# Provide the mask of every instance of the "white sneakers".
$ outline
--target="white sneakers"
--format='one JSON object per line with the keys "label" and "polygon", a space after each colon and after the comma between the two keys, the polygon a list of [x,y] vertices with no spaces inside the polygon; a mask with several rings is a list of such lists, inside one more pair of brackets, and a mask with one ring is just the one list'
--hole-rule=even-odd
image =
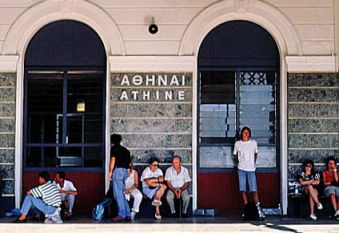
{"label": "white sneakers", "polygon": [[311,214],[310,217],[312,220],[316,221],[317,220],[317,216],[315,214]]}
{"label": "white sneakers", "polygon": [[152,205],[155,206],[161,206],[162,204],[163,203],[159,200],[155,199],[152,201]]}
{"label": "white sneakers", "polygon": [[317,209],[320,210],[324,209],[323,208],[323,205],[319,202],[317,205]]}
{"label": "white sneakers", "polygon": [[130,216],[131,220],[134,220],[135,216],[137,213],[138,212],[132,211]]}
{"label": "white sneakers", "polygon": [[259,217],[262,221],[263,220],[265,219],[265,216],[263,212],[262,211],[260,204],[260,203],[259,201],[256,205],[258,211]]}
{"label": "white sneakers", "polygon": [[157,220],[161,220],[162,218],[160,214],[155,214],[155,219]]}
{"label": "white sneakers", "polygon": [[49,223],[47,224],[52,223],[59,224],[63,223],[62,218],[61,220],[60,213],[61,209],[59,208],[58,208],[51,214],[45,214],[45,219],[44,223]]}
{"label": "white sneakers", "polygon": [[339,217],[339,210],[336,211],[334,216],[337,217]]}

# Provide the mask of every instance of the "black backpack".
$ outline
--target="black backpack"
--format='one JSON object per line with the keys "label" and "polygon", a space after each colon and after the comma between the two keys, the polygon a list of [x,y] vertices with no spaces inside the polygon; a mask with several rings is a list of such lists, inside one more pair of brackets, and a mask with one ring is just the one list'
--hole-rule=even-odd
{"label": "black backpack", "polygon": [[256,205],[252,200],[251,202],[249,202],[244,206],[243,213],[243,220],[248,221],[256,221],[260,220],[260,218],[257,206]]}

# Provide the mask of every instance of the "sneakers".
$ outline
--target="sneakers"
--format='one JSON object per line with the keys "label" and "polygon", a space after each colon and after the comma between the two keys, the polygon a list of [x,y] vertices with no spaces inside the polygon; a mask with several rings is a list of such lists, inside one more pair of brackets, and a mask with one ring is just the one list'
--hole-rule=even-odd
{"label": "sneakers", "polygon": [[161,220],[162,218],[160,214],[155,214],[155,219],[157,220]]}
{"label": "sneakers", "polygon": [[135,216],[137,213],[138,212],[132,211],[130,217],[132,221],[134,220]]}
{"label": "sneakers", "polygon": [[312,220],[316,221],[317,220],[317,216],[315,214],[311,214],[310,217]]}
{"label": "sneakers", "polygon": [[152,201],[152,205],[155,206],[161,206],[162,204],[163,203],[159,200],[155,199]]}
{"label": "sneakers", "polygon": [[338,218],[339,216],[339,210],[337,210],[334,215],[335,218]]}
{"label": "sneakers", "polygon": [[260,203],[259,201],[256,205],[258,211],[259,217],[262,221],[263,220],[265,219],[265,216],[263,212],[262,211],[260,204]]}
{"label": "sneakers", "polygon": [[317,209],[320,210],[324,209],[323,208],[323,205],[319,202],[317,205]]}
{"label": "sneakers", "polygon": [[60,224],[64,222],[61,220],[60,211],[62,209],[58,208],[51,214],[45,214],[45,221],[43,222],[48,223],[53,223]]}

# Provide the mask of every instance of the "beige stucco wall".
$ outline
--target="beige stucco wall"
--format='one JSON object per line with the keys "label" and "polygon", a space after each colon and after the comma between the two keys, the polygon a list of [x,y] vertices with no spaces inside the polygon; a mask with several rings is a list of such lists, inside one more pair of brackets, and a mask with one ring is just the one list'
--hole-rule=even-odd
{"label": "beige stucco wall", "polygon": [[[256,1],[254,0],[226,0],[222,1],[218,0],[155,0],[91,0],[90,2],[104,11],[112,20],[117,26],[121,35],[126,53],[126,55],[178,55],[181,41],[185,32],[193,20],[206,9],[216,3],[223,2],[226,4],[233,3],[240,5]],[[302,49],[301,54],[297,55],[329,55],[333,53],[335,48],[334,33],[334,28],[333,1],[338,2],[337,0],[264,0],[262,2],[271,5],[284,15],[288,19],[295,29],[300,40]],[[8,32],[13,24],[28,10],[39,6],[39,4],[47,1],[31,0],[2,0],[0,3],[0,51],[1,51]],[[159,27],[159,32],[154,35],[148,33],[147,28],[151,21],[152,16]],[[60,11],[64,11],[65,15],[73,10],[64,6],[71,2],[80,2],[83,0],[70,0],[66,1],[60,0],[59,3]]]}

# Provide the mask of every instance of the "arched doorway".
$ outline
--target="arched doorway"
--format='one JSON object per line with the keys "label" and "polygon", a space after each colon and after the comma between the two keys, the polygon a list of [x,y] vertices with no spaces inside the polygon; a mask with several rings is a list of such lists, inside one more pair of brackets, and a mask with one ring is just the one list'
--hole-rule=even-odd
{"label": "arched doorway", "polygon": [[57,171],[66,171],[67,178],[73,180],[79,191],[75,207],[78,212],[88,212],[102,196],[104,191],[105,139],[105,94],[106,72],[106,54],[102,41],[95,31],[83,23],[71,20],[62,20],[48,24],[37,32],[31,40],[27,48],[25,57],[24,92],[23,175],[23,193],[36,184],[36,174],[43,169],[53,173]]}
{"label": "arched doorway", "polygon": [[276,207],[280,201],[279,158],[279,87],[280,60],[278,48],[273,38],[265,29],[251,22],[238,20],[224,23],[216,27],[206,36],[201,45],[198,58],[198,136],[198,158],[197,162],[198,174],[198,208],[216,208],[221,213],[241,212],[242,203],[238,189],[238,180],[232,154],[233,145],[238,136],[239,130],[244,126],[249,126],[252,130],[252,138],[258,141],[259,149],[259,156],[257,173],[259,194],[264,207]]}

